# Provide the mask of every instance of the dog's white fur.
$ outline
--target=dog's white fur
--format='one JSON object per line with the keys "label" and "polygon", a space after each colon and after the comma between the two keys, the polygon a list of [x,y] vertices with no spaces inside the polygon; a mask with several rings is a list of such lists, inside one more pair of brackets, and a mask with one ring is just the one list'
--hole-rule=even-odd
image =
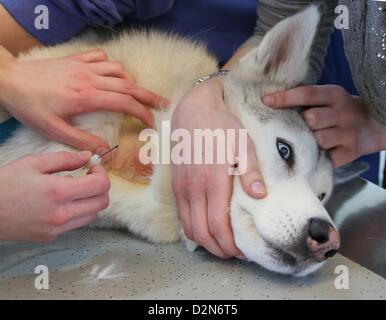
{"label": "dog's white fur", "polygon": [[[226,104],[245,126],[255,145],[260,165],[268,190],[267,198],[259,201],[251,198],[243,191],[238,177],[235,178],[231,208],[231,219],[236,243],[246,257],[270,270],[288,274],[305,275],[322,265],[303,253],[305,227],[310,218],[319,217],[332,223],[318,196],[323,193],[330,195],[332,188],[332,166],[326,155],[320,151],[312,134],[297,111],[272,111],[263,105],[259,97],[266,93],[294,87],[304,80],[308,69],[310,51],[320,18],[318,7],[312,6],[305,11],[281,22],[268,33],[259,45],[244,57],[226,78],[224,93]],[[130,32],[108,42],[100,42],[84,38],[51,48],[37,49],[19,58],[28,60],[59,57],[82,52],[99,47],[104,49],[112,60],[121,61],[138,84],[172,100],[174,105],[167,111],[154,111],[155,122],[158,129],[162,120],[170,120],[175,106],[197,78],[217,70],[217,61],[199,44],[174,36],[153,32]],[[111,173],[112,188],[110,193],[111,201],[109,208],[100,214],[98,226],[125,228],[140,236],[157,243],[166,243],[181,240],[181,227],[172,190],[170,165],[156,165],[150,184],[146,185],[132,183]],[[0,166],[29,154],[55,152],[61,150],[71,150],[70,147],[48,140],[28,128],[21,128],[0,149]],[[102,112],[80,116],[73,121],[76,126],[101,137],[112,146],[118,142],[119,130],[124,118],[121,114]],[[277,138],[282,138],[290,142],[295,152],[295,163],[291,169],[277,152]],[[296,263],[288,263],[288,256],[295,257]],[[83,169],[74,174],[83,175]],[[282,257],[287,254],[287,260]]]}

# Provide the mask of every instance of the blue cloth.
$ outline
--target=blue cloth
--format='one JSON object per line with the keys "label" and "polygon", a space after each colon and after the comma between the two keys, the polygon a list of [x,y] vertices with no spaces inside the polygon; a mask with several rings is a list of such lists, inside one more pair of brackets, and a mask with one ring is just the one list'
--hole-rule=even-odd
{"label": "blue cloth", "polygon": [[[153,18],[169,10],[175,0],[0,0],[0,2],[15,19],[27,31],[46,45],[51,45],[63,42],[73,37],[81,32],[87,25],[95,27],[106,27],[110,28],[124,21],[127,17],[139,19],[148,19]],[[35,28],[35,19],[40,15],[35,12],[35,8],[42,5],[47,6],[49,14],[49,30]]]}
{"label": "blue cloth", "polygon": [[9,120],[1,124],[0,125],[0,144],[2,143],[11,136],[14,131],[20,126],[20,123],[16,120],[12,118],[12,119]]}
{"label": "blue cloth", "polygon": [[221,63],[225,63],[242,44],[253,34],[256,21],[256,13],[258,5],[258,0],[189,0],[175,0],[173,7],[165,14],[154,19],[147,21],[136,19],[128,19],[125,23],[130,26],[135,27],[148,27],[160,30],[176,32],[193,40],[201,41],[207,44],[209,50],[218,57]]}
{"label": "blue cloth", "polygon": [[[97,27],[111,27],[121,23],[132,26],[145,26],[175,32],[208,43],[209,49],[219,57],[222,62],[228,60],[235,50],[248,38],[252,35],[255,25],[258,0],[173,0],[16,0],[0,0],[0,2],[21,25],[31,34],[46,45],[61,43],[79,34],[87,25]],[[39,5],[46,5],[49,10],[49,30],[39,30],[35,28],[35,7]]]}

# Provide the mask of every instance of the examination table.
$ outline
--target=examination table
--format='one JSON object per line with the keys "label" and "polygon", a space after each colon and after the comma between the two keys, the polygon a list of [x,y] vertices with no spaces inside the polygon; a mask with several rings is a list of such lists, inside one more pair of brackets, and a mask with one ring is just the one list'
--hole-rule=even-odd
{"label": "examination table", "polygon": [[[329,260],[320,271],[305,278],[299,278],[271,273],[254,264],[233,259],[224,261],[213,256],[201,249],[194,253],[187,252],[182,244],[166,245],[156,245],[145,242],[121,231],[82,229],[71,232],[59,238],[56,242],[48,244],[39,244],[0,242],[0,299],[206,299],[386,299],[386,191],[361,179],[357,179],[337,187],[333,198],[328,205],[330,211],[341,233],[342,246],[339,254]],[[40,275],[33,272],[38,265],[47,266],[49,273],[49,289],[35,289],[35,279]],[[342,280],[347,273],[348,281]]]}

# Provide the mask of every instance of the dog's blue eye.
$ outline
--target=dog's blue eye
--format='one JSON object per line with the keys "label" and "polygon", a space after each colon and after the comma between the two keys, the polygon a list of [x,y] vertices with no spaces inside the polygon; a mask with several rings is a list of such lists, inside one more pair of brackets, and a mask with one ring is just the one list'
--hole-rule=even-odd
{"label": "dog's blue eye", "polygon": [[284,160],[288,161],[290,159],[292,151],[291,147],[286,143],[282,142],[278,142],[277,145],[278,151],[280,155]]}
{"label": "dog's blue eye", "polygon": [[287,145],[283,144],[281,144],[279,143],[278,149],[279,147],[279,152],[282,158],[285,158],[283,159],[288,160],[290,157],[291,150],[290,149]]}
{"label": "dog's blue eye", "polygon": [[294,161],[293,160],[293,152],[292,148],[289,143],[288,143],[281,139],[278,139],[277,142],[277,148],[278,152],[281,157],[281,158],[285,160],[289,166],[292,166]]}

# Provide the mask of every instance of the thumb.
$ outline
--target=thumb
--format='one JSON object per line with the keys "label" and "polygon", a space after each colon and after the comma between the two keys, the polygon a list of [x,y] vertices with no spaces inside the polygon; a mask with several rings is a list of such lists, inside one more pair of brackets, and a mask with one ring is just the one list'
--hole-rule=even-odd
{"label": "thumb", "polygon": [[55,131],[53,139],[71,146],[76,148],[79,150],[88,150],[94,153],[102,147],[107,148],[109,147],[101,138],[86,132],[80,129],[73,127],[63,120],[63,119],[59,118],[55,120],[54,127]]}
{"label": "thumb", "polygon": [[240,177],[241,183],[244,190],[248,195],[254,198],[260,199],[265,197],[267,193],[266,186],[265,188],[264,180],[259,169],[258,162],[256,155],[255,149],[253,143],[248,136],[246,164],[246,168],[244,172]]}
{"label": "thumb", "polygon": [[0,45],[0,55],[4,61],[8,60],[11,61],[15,61],[16,59],[12,54],[11,52],[7,50],[4,46]]}
{"label": "thumb", "polygon": [[30,164],[40,172],[46,174],[50,174],[65,171],[72,171],[80,168],[86,165],[90,159],[92,152],[86,151],[75,153],[62,151],[62,152],[47,154],[36,155],[29,159],[33,162]]}

